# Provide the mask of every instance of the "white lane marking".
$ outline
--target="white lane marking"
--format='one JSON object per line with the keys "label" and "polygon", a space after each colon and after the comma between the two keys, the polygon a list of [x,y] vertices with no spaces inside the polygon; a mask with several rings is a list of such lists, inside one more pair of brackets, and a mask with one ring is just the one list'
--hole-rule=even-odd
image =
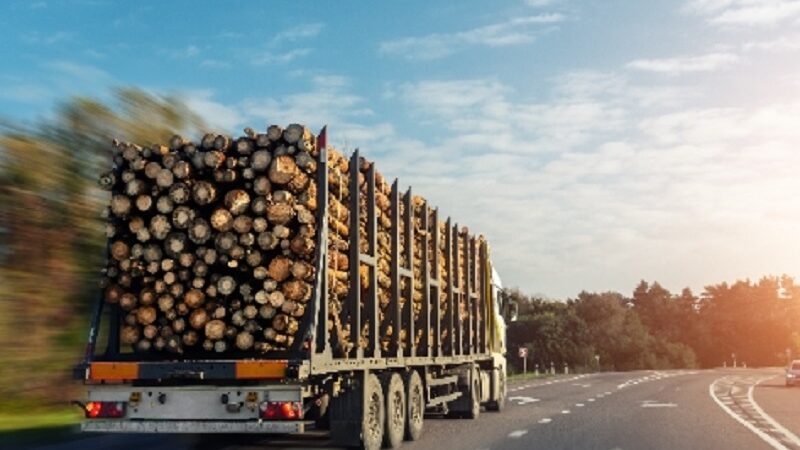
{"label": "white lane marking", "polygon": [[594,398],[590,398],[586,400],[589,402],[594,402],[595,400]]}
{"label": "white lane marking", "polygon": [[777,431],[784,435],[786,439],[787,439],[795,445],[800,446],[800,438],[796,435],[784,427],[764,411],[757,403],[754,399],[753,394],[754,388],[759,384],[769,378],[762,378],[762,379],[751,385],[747,392],[748,399],[753,408]]}
{"label": "white lane marking", "polygon": [[569,410],[563,410],[562,409],[561,414],[569,414],[572,412]]}
{"label": "white lane marking", "polygon": [[583,407],[586,406],[582,403],[576,403],[575,406],[578,407]]}
{"label": "white lane marking", "polygon": [[740,423],[763,440],[773,448],[779,450],[789,450],[788,448],[772,437],[757,428],[749,422],[740,417],[730,408],[724,404],[716,395],[714,387],[718,381],[722,380],[725,377],[714,380],[709,386],[709,394],[714,401],[720,408],[736,421]]}
{"label": "white lane marking", "polygon": [[612,392],[608,391],[607,390],[604,394],[607,396],[612,394]]}
{"label": "white lane marking", "polygon": [[673,403],[653,403],[645,402],[640,405],[644,408],[666,408],[668,407],[673,408],[678,406],[677,404]]}
{"label": "white lane marking", "polygon": [[513,396],[508,398],[508,400],[513,402],[517,402],[517,405],[522,406],[530,403],[534,403],[540,401],[540,399],[530,397],[522,396]]}
{"label": "white lane marking", "polygon": [[529,432],[526,430],[517,430],[508,434],[508,437],[513,439],[517,439],[522,437],[523,436]]}
{"label": "white lane marking", "polygon": [[551,422],[553,420],[550,418],[543,418],[539,420],[538,423],[542,424],[546,424]]}

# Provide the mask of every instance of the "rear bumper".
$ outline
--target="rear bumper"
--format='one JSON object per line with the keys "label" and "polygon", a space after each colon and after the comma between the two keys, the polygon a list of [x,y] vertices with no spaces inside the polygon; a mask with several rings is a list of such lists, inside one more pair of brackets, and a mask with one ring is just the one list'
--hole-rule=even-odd
{"label": "rear bumper", "polygon": [[304,433],[306,422],[298,421],[285,422],[269,421],[203,421],[181,420],[107,420],[95,419],[81,423],[81,431],[88,432],[119,433],[262,433],[289,434]]}

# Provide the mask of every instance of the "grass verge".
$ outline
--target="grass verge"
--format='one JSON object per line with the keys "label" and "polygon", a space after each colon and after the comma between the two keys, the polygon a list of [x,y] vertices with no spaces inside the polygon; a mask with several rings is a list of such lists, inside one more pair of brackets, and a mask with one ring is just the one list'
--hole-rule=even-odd
{"label": "grass verge", "polygon": [[549,373],[540,373],[538,374],[533,372],[529,372],[524,374],[522,373],[513,374],[508,376],[508,381],[522,381],[529,380],[542,379],[549,378],[555,376]]}
{"label": "grass verge", "polygon": [[51,443],[71,440],[79,437],[77,426],[82,417],[78,408],[73,407],[68,409],[25,413],[21,412],[15,414],[7,413],[0,413],[0,440],[5,448],[24,448]]}

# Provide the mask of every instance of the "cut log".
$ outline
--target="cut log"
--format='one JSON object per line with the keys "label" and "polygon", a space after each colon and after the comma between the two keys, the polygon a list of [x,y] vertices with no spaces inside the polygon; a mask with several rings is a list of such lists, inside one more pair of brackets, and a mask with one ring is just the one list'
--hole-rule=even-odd
{"label": "cut log", "polygon": [[253,220],[251,217],[244,215],[240,215],[235,218],[233,223],[233,227],[236,232],[241,234],[248,233],[252,230]]}
{"label": "cut log", "polygon": [[162,196],[158,198],[156,204],[156,208],[159,213],[164,214],[170,214],[173,210],[174,206],[174,202],[172,200],[169,196]]}
{"label": "cut log", "polygon": [[166,189],[173,185],[174,179],[172,171],[166,168],[160,170],[156,177],[156,182],[157,186],[163,189]]}
{"label": "cut log", "polygon": [[225,204],[232,215],[239,215],[247,211],[250,204],[250,197],[245,190],[236,189],[228,192],[225,196]]}
{"label": "cut log", "polygon": [[273,281],[281,282],[285,280],[289,277],[292,264],[291,259],[281,256],[279,256],[271,260],[268,267],[268,275]]}
{"label": "cut log", "polygon": [[172,211],[172,223],[175,228],[183,230],[188,228],[191,222],[195,217],[195,210],[187,206],[179,206]]}
{"label": "cut log", "polygon": [[283,155],[275,158],[270,164],[268,173],[270,181],[273,183],[283,185],[288,183],[295,177],[299,170],[293,158],[287,155]]}
{"label": "cut log", "polygon": [[124,293],[119,299],[119,305],[122,310],[126,311],[130,311],[134,309],[137,305],[137,298],[135,294],[129,293]]}
{"label": "cut log", "polygon": [[111,246],[111,255],[115,260],[120,261],[127,259],[130,255],[130,247],[126,242],[122,241],[115,241]]}
{"label": "cut log", "polygon": [[147,325],[151,324],[156,321],[157,317],[156,309],[151,306],[144,306],[136,309],[137,322],[142,325]]}
{"label": "cut log", "polygon": [[192,220],[189,227],[188,232],[189,238],[193,243],[201,245],[208,241],[211,237],[211,228],[209,224],[203,218],[199,218],[199,217]]}
{"label": "cut log", "polygon": [[217,286],[218,292],[222,295],[227,296],[231,294],[235,291],[237,285],[235,280],[230,276],[222,276],[217,282]]}
{"label": "cut log", "polygon": [[232,228],[233,224],[233,216],[230,211],[224,208],[217,208],[212,214],[210,220],[211,225],[215,230],[223,232],[228,231]]}
{"label": "cut log", "polygon": [[131,208],[131,201],[129,197],[125,195],[113,195],[111,201],[111,210],[114,215],[120,217],[125,217],[130,212]]}
{"label": "cut log", "polygon": [[154,215],[150,222],[149,229],[152,237],[158,240],[164,240],[167,236],[171,230],[171,225],[168,218],[164,215]]}
{"label": "cut log", "polygon": [[224,232],[217,234],[215,240],[215,248],[219,253],[224,255],[229,253],[237,243],[238,240],[236,235],[230,232]]}
{"label": "cut log", "polygon": [[196,183],[193,187],[192,192],[192,197],[197,205],[205,205],[209,204],[215,200],[216,196],[216,188],[210,183],[205,181],[201,181]]}
{"label": "cut log", "polygon": [[144,212],[149,211],[153,204],[153,198],[149,195],[143,194],[136,197],[135,202],[136,208],[140,211]]}
{"label": "cut log", "polygon": [[189,320],[189,325],[193,328],[197,330],[204,329],[209,320],[208,313],[203,309],[195,309],[190,313]]}
{"label": "cut log", "polygon": [[169,197],[173,203],[178,205],[186,203],[190,199],[191,195],[189,187],[185,184],[180,182],[172,185],[169,191]]}
{"label": "cut log", "polygon": [[283,203],[278,203],[276,204],[272,204],[267,207],[267,219],[270,223],[284,225],[290,222],[295,217],[295,210],[291,205]]}
{"label": "cut log", "polygon": [[253,191],[257,194],[262,196],[271,193],[272,189],[271,188],[271,183],[268,177],[264,176],[260,176],[255,178],[253,182]]}
{"label": "cut log", "polygon": [[236,335],[236,347],[241,350],[245,351],[250,349],[254,345],[254,340],[253,335],[246,331],[244,331]]}
{"label": "cut log", "polygon": [[140,337],[140,332],[139,327],[135,326],[127,325],[123,326],[120,334],[121,342],[127,345],[135,345],[139,341]]}
{"label": "cut log", "polygon": [[205,324],[205,335],[208,339],[213,340],[218,340],[223,338],[226,329],[225,323],[221,320],[212,320]]}
{"label": "cut log", "polygon": [[205,295],[201,290],[197,289],[190,289],[184,296],[184,303],[191,309],[196,309],[203,305],[205,299]]}
{"label": "cut log", "polygon": [[170,257],[175,258],[179,257],[180,253],[184,251],[186,247],[186,243],[187,239],[185,234],[181,232],[171,232],[165,237],[164,242],[165,251]]}
{"label": "cut log", "polygon": [[258,150],[252,154],[250,162],[251,167],[258,173],[264,172],[269,167],[272,157],[268,150]]}

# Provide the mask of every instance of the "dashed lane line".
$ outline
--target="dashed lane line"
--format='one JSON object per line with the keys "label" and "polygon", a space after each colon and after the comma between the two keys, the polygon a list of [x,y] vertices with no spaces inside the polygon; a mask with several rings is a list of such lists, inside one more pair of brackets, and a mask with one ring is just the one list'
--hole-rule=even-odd
{"label": "dashed lane line", "polygon": [[512,439],[518,439],[528,433],[528,430],[517,430],[508,434],[508,437]]}

